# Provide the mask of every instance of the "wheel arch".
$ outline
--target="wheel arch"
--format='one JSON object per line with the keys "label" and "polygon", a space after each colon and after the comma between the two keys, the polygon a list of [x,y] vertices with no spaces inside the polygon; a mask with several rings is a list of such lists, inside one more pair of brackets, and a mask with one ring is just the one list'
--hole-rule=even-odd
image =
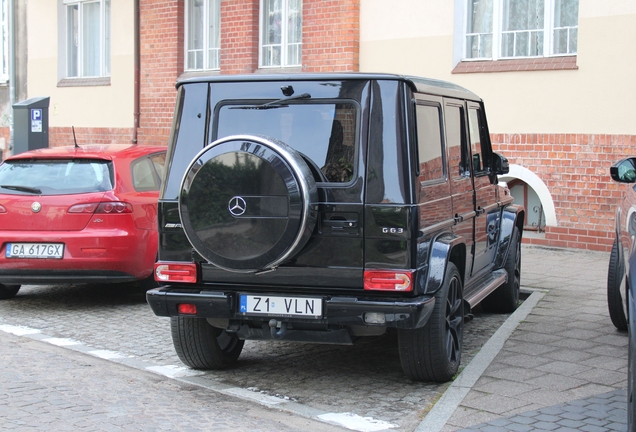
{"label": "wheel arch", "polygon": [[466,245],[464,239],[451,233],[446,233],[440,235],[432,241],[430,256],[428,262],[428,270],[424,287],[424,292],[428,294],[433,294],[437,292],[443,284],[448,263],[451,262],[456,266],[459,271],[463,287],[465,281],[466,259]]}
{"label": "wheel arch", "polygon": [[523,206],[511,204],[503,208],[502,213],[497,253],[495,259],[495,268],[501,268],[506,261],[514,228],[518,229],[520,236],[520,240],[523,236],[523,227],[525,215],[525,210]]}

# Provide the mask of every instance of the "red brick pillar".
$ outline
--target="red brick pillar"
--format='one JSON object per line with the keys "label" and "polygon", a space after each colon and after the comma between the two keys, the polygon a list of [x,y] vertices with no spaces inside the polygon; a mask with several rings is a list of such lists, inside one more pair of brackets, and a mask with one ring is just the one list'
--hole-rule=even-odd
{"label": "red brick pillar", "polygon": [[359,71],[360,19],[360,0],[314,0],[303,2],[303,9],[302,58],[303,72],[328,72]]}
{"label": "red brick pillar", "polygon": [[221,5],[221,41],[220,62],[221,74],[253,73],[258,67],[259,21],[259,0],[238,1],[222,0]]}
{"label": "red brick pillar", "polygon": [[140,99],[139,144],[153,144],[166,145],[169,137],[176,96],[175,84],[177,79],[184,70],[184,0],[159,1],[141,0],[140,5]]}

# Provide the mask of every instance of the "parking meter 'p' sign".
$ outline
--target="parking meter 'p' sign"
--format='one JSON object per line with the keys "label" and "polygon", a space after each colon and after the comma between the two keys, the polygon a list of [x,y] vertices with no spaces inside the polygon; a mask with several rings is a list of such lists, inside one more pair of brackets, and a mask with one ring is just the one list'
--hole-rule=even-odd
{"label": "parking meter 'p' sign", "polygon": [[31,109],[31,132],[42,132],[42,109]]}

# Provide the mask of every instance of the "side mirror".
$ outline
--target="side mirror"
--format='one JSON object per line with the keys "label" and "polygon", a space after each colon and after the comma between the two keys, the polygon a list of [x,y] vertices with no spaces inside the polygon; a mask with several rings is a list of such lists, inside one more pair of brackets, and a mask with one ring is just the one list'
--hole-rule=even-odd
{"label": "side mirror", "polygon": [[509,174],[509,164],[508,159],[501,155],[497,153],[493,153],[492,158],[492,163],[493,173],[497,175]]}
{"label": "side mirror", "polygon": [[617,182],[626,183],[636,183],[636,158],[633,157],[624,159],[616,163],[610,167],[610,174],[613,180]]}

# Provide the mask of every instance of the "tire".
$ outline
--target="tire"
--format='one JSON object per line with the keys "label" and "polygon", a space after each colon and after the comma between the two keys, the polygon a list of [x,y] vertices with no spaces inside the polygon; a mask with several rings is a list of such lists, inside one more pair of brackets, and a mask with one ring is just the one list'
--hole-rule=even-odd
{"label": "tire", "polygon": [[230,368],[236,362],[244,346],[244,341],[222,329],[213,327],[204,319],[200,318],[180,317],[171,317],[171,331],[173,342],[177,355],[183,363],[194,369],[207,370]]}
{"label": "tire", "polygon": [[0,284],[0,300],[10,299],[14,297],[18,292],[21,286],[22,285],[8,285]]}
{"label": "tire", "polygon": [[607,296],[609,313],[612,323],[618,330],[625,331],[628,329],[628,325],[622,293],[624,271],[622,262],[619,259],[619,244],[617,238],[613,245],[611,252],[608,271],[607,288]]}
{"label": "tire", "polygon": [[462,284],[459,272],[453,263],[448,263],[443,284],[436,294],[434,310],[425,326],[417,329],[398,330],[398,346],[401,364],[404,372],[410,379],[418,381],[429,381],[441,383],[451,380],[458,371],[461,359],[463,332],[463,317],[464,313],[462,293]]}
{"label": "tire", "polygon": [[483,300],[481,304],[484,311],[494,313],[512,313],[517,309],[519,301],[520,287],[521,259],[521,238],[519,229],[515,226],[512,233],[509,251],[504,268],[508,275],[508,281],[499,287]]}
{"label": "tire", "polygon": [[222,269],[244,273],[275,268],[283,262],[291,258],[305,246],[316,226],[318,194],[314,176],[302,155],[277,139],[248,135],[225,137],[214,142],[201,151],[193,160],[185,172],[179,196],[179,212],[184,231],[192,247],[209,262]]}

